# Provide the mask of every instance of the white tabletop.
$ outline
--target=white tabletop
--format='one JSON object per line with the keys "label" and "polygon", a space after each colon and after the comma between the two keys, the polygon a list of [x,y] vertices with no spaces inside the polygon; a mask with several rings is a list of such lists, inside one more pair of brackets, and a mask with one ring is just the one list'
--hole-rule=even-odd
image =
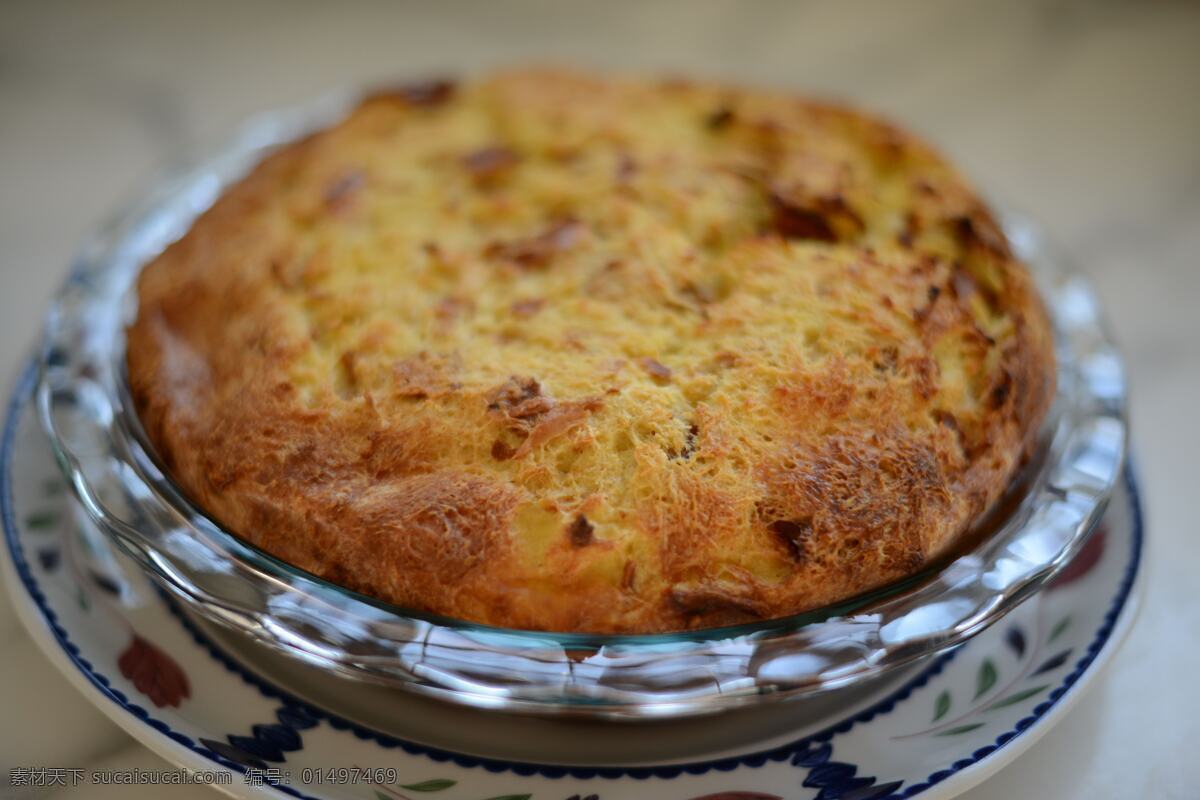
{"label": "white tabletop", "polygon": [[[910,2],[823,4],[764,2],[372,4],[196,3],[186,7],[147,0],[111,3],[7,2],[0,6],[0,372],[10,379],[34,336],[42,309],[86,232],[166,167],[204,151],[255,110],[293,103],[338,85],[533,60],[699,73],[794,87],[852,99],[884,111],[936,141],[992,194],[1040,219],[1099,287],[1132,372],[1136,454],[1147,498],[1150,545],[1144,610],[1125,648],[1079,706],[1025,756],[967,795],[968,799],[1200,797],[1200,680],[1200,605],[1194,600],[1200,544],[1185,509],[1197,487],[1193,454],[1200,451],[1196,406],[1200,389],[1200,111],[1200,5],[1183,2]],[[162,763],[101,716],[34,649],[4,599],[0,599],[0,798],[10,767],[156,767]],[[216,798],[211,788],[84,786],[65,792],[77,798]]]}

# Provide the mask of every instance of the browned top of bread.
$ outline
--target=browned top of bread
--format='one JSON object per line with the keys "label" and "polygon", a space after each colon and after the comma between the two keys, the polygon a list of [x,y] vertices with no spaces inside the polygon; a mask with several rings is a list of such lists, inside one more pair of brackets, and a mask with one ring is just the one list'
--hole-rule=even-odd
{"label": "browned top of bread", "polygon": [[873,116],[784,94],[675,80],[615,79],[559,70],[500,73],[473,83],[412,85],[370,96],[341,123],[279,150],[229,191],[141,274],[139,312],[128,336],[128,375],[141,420],[171,475],[194,501],[228,529],[287,561],[342,585],[407,607],[500,626],[568,631],[653,632],[782,616],[841,600],[913,573],[948,549],[998,499],[1031,446],[1053,394],[1052,334],[1030,279],[985,206],[953,168],[914,138]]}

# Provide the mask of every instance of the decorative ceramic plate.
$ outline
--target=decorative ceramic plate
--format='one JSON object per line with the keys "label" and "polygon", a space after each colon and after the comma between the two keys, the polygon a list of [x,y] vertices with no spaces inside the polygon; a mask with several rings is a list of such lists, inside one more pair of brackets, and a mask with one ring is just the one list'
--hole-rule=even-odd
{"label": "decorative ceramic plate", "polygon": [[948,654],[923,662],[886,684],[697,721],[635,724],[561,721],[516,717],[449,706],[389,689],[333,677],[318,669],[281,660],[245,639],[207,627],[182,613],[77,515],[29,403],[33,372],[27,369],[10,401],[0,449],[0,497],[5,535],[3,570],[19,614],[45,653],[90,700],[140,741],[168,759],[193,770],[217,770],[231,795],[394,800],[604,800],[662,798],[681,800],[862,800],[897,797],[950,797],[977,783],[1020,754],[1067,712],[1114,653],[1135,615],[1142,529],[1138,495],[1131,470],[1087,546],[1050,585],[989,630]]}

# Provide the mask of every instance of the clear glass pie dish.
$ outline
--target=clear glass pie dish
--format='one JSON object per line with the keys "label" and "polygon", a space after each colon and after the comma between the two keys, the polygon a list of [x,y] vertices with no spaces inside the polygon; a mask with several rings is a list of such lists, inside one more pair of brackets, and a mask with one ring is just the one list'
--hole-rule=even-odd
{"label": "clear glass pie dish", "polygon": [[156,463],[128,396],[124,373],[124,332],[134,310],[132,290],[140,267],[186,231],[193,219],[272,148],[335,120],[351,103],[348,94],[257,119],[221,153],[171,180],[99,234],[83,253],[48,314],[40,357],[38,411],[61,465],[85,514],[188,610],[301,660],[347,675],[482,708],[611,718],[661,718],[704,713],[850,686],[955,647],[992,624],[1040,589],[1079,550],[1099,520],[1120,475],[1127,439],[1125,380],[1119,356],[1103,327],[1097,302],[1084,279],[1070,272],[1029,223],[1010,217],[1005,225],[1015,248],[1034,273],[1054,321],[1059,389],[1039,451],[1002,503],[957,555],[913,578],[846,603],[788,618],[718,629],[649,635],[562,634],[502,629],[402,609],[352,592],[281,562],[226,531],[192,506]]}

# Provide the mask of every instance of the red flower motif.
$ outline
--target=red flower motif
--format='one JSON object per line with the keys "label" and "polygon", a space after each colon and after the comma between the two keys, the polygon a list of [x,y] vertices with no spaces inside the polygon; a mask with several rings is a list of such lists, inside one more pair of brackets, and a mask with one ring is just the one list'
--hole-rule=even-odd
{"label": "red flower motif", "polygon": [[1066,586],[1085,577],[1097,566],[1104,552],[1107,531],[1105,525],[1101,524],[1090,536],[1084,546],[1075,556],[1049,584],[1048,590],[1055,590]]}
{"label": "red flower motif", "polygon": [[157,707],[179,706],[183,699],[190,697],[190,686],[185,673],[175,660],[159,648],[135,634],[131,642],[118,658],[118,666],[122,675],[133,683],[138,690],[150,698]]}

